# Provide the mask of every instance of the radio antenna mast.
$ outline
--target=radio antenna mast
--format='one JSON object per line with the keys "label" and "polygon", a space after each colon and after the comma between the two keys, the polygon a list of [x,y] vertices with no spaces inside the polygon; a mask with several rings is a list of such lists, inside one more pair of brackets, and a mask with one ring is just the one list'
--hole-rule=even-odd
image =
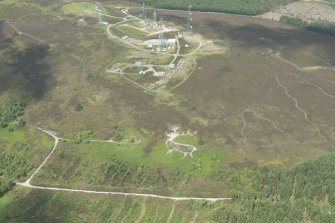
{"label": "radio antenna mast", "polygon": [[102,8],[101,3],[97,2],[96,3],[96,12],[99,14],[99,18],[98,23],[101,24],[103,23],[102,13],[101,15]]}
{"label": "radio antenna mast", "polygon": [[192,6],[189,6],[188,9],[188,18],[187,27],[187,31],[189,35],[192,35],[192,28],[193,30],[192,23]]}
{"label": "radio antenna mast", "polygon": [[165,48],[164,34],[163,27],[163,17],[161,17],[159,23],[159,27],[160,31],[159,36],[161,48]]}
{"label": "radio antenna mast", "polygon": [[145,1],[143,1],[142,8],[142,14],[144,21],[145,25],[146,23],[146,19],[147,15],[146,14]]}
{"label": "radio antenna mast", "polygon": [[154,22],[157,22],[157,13],[155,8],[153,15],[154,19]]}

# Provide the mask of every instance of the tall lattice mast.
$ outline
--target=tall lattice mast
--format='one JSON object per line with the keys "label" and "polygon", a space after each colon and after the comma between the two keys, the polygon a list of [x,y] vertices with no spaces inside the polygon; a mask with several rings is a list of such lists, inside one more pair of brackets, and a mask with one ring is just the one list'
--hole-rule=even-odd
{"label": "tall lattice mast", "polygon": [[192,27],[193,29],[192,24],[192,6],[189,6],[188,11],[188,18],[187,27],[187,31],[189,35],[192,35]]}
{"label": "tall lattice mast", "polygon": [[145,1],[143,1],[142,8],[142,16],[144,20],[145,24],[146,23],[146,19],[147,15],[146,12]]}
{"label": "tall lattice mast", "polygon": [[96,3],[96,11],[99,15],[99,18],[98,22],[100,25],[103,21],[102,15],[101,12],[101,7],[102,9],[101,3],[97,2]]}
{"label": "tall lattice mast", "polygon": [[157,13],[155,8],[153,15],[154,22],[157,22]]}
{"label": "tall lattice mast", "polygon": [[164,36],[163,21],[163,17],[161,17],[159,22],[159,26],[160,32],[159,36],[161,48],[164,48],[165,46]]}

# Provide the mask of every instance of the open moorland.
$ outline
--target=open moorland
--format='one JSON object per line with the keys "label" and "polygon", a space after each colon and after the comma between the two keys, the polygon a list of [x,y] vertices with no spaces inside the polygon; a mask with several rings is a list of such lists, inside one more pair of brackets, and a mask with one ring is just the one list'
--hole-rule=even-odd
{"label": "open moorland", "polygon": [[[335,126],[334,112],[335,104],[335,37],[304,31],[273,21],[241,16],[197,12],[192,14],[192,33],[187,25],[188,12],[168,10],[141,9],[130,3],[121,1],[94,3],[82,1],[24,1],[2,0],[0,6],[0,149],[0,190],[0,221],[7,222],[297,222],[332,222],[335,213],[334,164]],[[21,108],[13,98],[19,98],[26,103]]]}

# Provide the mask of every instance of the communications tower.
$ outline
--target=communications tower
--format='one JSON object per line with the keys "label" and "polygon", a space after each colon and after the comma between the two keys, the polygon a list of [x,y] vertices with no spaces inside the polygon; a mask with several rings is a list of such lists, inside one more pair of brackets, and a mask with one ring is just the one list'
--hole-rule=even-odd
{"label": "communications tower", "polygon": [[103,23],[103,19],[101,13],[102,8],[101,3],[97,2],[96,3],[96,8],[95,6],[96,10],[96,11],[99,15],[99,17],[98,24],[102,24]]}
{"label": "communications tower", "polygon": [[143,1],[142,8],[142,16],[144,20],[144,24],[146,24],[146,17],[147,17],[145,5],[145,1]]}
{"label": "communications tower", "polygon": [[159,23],[159,28],[160,30],[159,37],[161,48],[165,48],[166,47],[165,44],[164,36],[163,21],[163,17],[161,17]]}
{"label": "communications tower", "polygon": [[157,13],[155,8],[153,15],[153,17],[155,24],[157,21]]}
{"label": "communications tower", "polygon": [[189,35],[192,35],[192,27],[193,29],[192,24],[192,6],[189,6],[188,9],[188,18],[187,27],[187,31]]}

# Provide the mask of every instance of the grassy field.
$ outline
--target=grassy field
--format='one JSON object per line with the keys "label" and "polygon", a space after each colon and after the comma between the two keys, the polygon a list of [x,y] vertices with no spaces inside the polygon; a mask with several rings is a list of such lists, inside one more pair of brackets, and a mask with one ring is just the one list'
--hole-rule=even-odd
{"label": "grassy field", "polygon": [[182,136],[178,136],[175,141],[181,143],[192,145],[197,147],[198,145],[199,147],[197,139],[192,135],[180,135]]}
{"label": "grassy field", "polygon": [[146,68],[140,67],[130,67],[132,68],[128,68],[123,71],[126,73],[130,73],[134,74],[132,78],[134,79],[138,79],[142,76],[139,74],[142,70],[142,72],[146,70]]}
{"label": "grassy field", "polygon": [[[196,181],[201,185],[201,181],[220,169],[223,169],[227,157],[222,149],[203,145],[202,146],[196,145],[198,149],[192,156],[184,157],[182,153],[174,152],[171,154],[167,154],[167,148],[164,140],[159,140],[149,153],[146,151],[149,140],[148,135],[129,129],[125,138],[133,138],[135,142],[131,143],[124,141],[117,143],[92,142],[87,144],[76,145],[72,142],[61,143],[58,149],[47,165],[43,169],[41,173],[36,177],[35,184],[50,185],[50,184],[67,187],[72,187],[91,188],[102,187],[135,188],[140,186],[145,190],[149,188],[161,191],[164,186],[177,189],[177,193],[189,182]],[[169,190],[163,193],[176,193]],[[207,193],[212,193],[209,189]],[[192,190],[187,193],[193,193]]]}
{"label": "grassy field", "polygon": [[113,28],[124,34],[121,36],[132,36],[134,38],[142,40],[146,40],[148,38],[146,37],[148,33],[145,32],[127,25],[119,25]]}
{"label": "grassy field", "polygon": [[[99,14],[96,13],[96,4],[88,2],[74,2],[76,3],[71,3],[63,5],[62,7],[62,11],[67,15],[84,16],[95,17],[99,17]],[[106,11],[103,7],[101,10],[102,13],[106,13]],[[88,14],[85,10],[89,11],[89,13]]]}
{"label": "grassy field", "polygon": [[19,142],[24,143],[26,140],[24,133],[25,132],[20,131],[16,131],[12,132],[8,131],[8,129],[4,128],[6,129],[0,129],[0,134],[2,138],[3,141],[7,143],[12,145],[16,142]]}

